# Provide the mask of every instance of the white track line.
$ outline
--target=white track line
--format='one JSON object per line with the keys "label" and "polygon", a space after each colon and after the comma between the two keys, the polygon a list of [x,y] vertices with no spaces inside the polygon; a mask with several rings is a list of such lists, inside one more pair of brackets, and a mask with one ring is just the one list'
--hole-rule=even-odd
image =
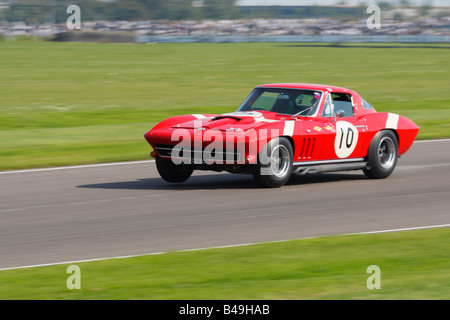
{"label": "white track line", "polygon": [[143,161],[138,161],[118,162],[106,163],[96,164],[82,165],[70,166],[54,167],[46,168],[30,169],[20,170],[8,171],[0,172],[0,174],[7,174],[26,173],[35,172],[52,171],[57,170],[80,169],[84,168],[101,167],[110,166],[129,165],[142,164],[154,162],[156,160],[141,160]]}
{"label": "white track line", "polygon": [[450,139],[435,139],[433,140],[418,140],[413,142],[415,143],[419,143],[434,142],[449,142],[450,140]]}
{"label": "white track line", "polygon": [[[326,236],[319,236],[317,237],[312,237],[296,239],[291,239],[271,241],[255,243],[249,243],[230,245],[208,247],[200,248],[179,250],[160,252],[141,254],[122,256],[99,258],[80,260],[60,262],[44,264],[39,264],[33,265],[12,267],[4,268],[0,268],[0,271],[23,269],[30,268],[52,266],[58,265],[73,264],[108,260],[140,257],[147,256],[164,254],[168,253],[200,251],[204,250],[217,249],[230,248],[263,244],[279,243],[284,242],[300,240],[315,239],[324,237]],[[437,228],[441,228],[450,227],[450,224],[443,224],[439,225],[424,226],[403,228],[381,230],[355,233],[336,235],[330,235],[336,237],[343,236],[356,235],[375,234],[395,232],[418,230]]]}
{"label": "white track line", "polygon": [[[54,167],[44,168],[30,169],[18,170],[6,171],[0,172],[0,175],[5,174],[29,173],[35,172],[39,172],[59,170],[77,169],[97,167],[113,166],[126,165],[130,165],[150,163],[156,160],[142,160],[140,161],[132,161],[118,162],[106,163],[94,164],[82,165],[68,166]],[[414,145],[416,143],[443,142],[450,142],[450,139],[438,139],[434,140],[420,140],[414,141]]]}

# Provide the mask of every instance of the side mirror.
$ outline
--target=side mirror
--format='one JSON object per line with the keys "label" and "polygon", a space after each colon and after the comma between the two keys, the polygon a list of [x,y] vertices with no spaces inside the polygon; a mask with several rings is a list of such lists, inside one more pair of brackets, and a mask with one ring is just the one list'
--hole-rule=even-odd
{"label": "side mirror", "polygon": [[335,122],[337,118],[341,118],[345,117],[345,112],[342,110],[338,110],[335,114],[335,116],[333,120]]}

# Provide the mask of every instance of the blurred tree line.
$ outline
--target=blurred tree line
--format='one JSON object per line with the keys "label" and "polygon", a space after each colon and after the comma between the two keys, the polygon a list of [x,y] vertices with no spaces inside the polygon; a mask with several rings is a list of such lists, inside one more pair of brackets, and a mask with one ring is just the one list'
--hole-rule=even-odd
{"label": "blurred tree line", "polygon": [[55,17],[57,23],[65,21],[68,16],[66,10],[69,5],[78,5],[81,10],[82,21],[106,20],[110,21],[119,20],[126,20],[130,21],[143,20],[188,20],[211,19],[233,19],[239,17],[239,11],[235,4],[236,0],[202,0],[204,1],[183,0],[91,0],[0,0],[0,2],[9,2],[10,7],[5,9],[7,12],[8,20],[17,21],[24,21],[32,23],[38,23],[47,22],[50,16]]}
{"label": "blurred tree line", "polygon": [[[94,21],[105,20],[109,21],[120,20],[134,21],[141,20],[187,20],[220,19],[261,18],[313,18],[322,17],[340,19],[352,19],[356,16],[365,16],[366,5],[362,3],[357,6],[330,7],[317,5],[309,6],[277,6],[241,7],[234,5],[238,0],[0,0],[0,2],[9,2],[13,6],[9,9],[4,10],[9,21],[24,21],[30,23],[55,22],[60,23],[66,21],[68,14],[66,10],[69,5],[78,5],[81,9],[82,21]],[[394,4],[382,0],[377,3],[384,9]],[[409,6],[408,0],[395,0],[395,5]],[[346,4],[344,0],[339,4]]]}

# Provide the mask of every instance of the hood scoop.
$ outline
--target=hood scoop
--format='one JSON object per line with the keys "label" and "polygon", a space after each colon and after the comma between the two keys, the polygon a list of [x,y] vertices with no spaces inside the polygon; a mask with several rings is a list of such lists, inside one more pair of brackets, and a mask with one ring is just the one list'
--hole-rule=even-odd
{"label": "hood scoop", "polygon": [[243,119],[235,116],[229,115],[220,115],[215,117],[211,120],[219,120],[228,118],[233,119],[237,121],[239,121]]}
{"label": "hood scoop", "polygon": [[207,128],[211,129],[213,128],[225,126],[237,123],[237,122],[241,121],[241,118],[235,116],[223,115],[219,115],[212,118],[193,120],[195,121],[190,121],[173,126],[173,128],[179,128],[196,129]]}
{"label": "hood scoop", "polygon": [[236,132],[237,131],[244,131],[257,126],[266,122],[272,122],[278,120],[270,119],[265,119],[261,112],[235,112],[233,113],[216,115],[211,117],[193,120],[178,124],[173,126],[172,128],[179,128],[192,129],[196,130],[201,129],[205,130],[208,129],[213,129],[223,131],[231,130]]}

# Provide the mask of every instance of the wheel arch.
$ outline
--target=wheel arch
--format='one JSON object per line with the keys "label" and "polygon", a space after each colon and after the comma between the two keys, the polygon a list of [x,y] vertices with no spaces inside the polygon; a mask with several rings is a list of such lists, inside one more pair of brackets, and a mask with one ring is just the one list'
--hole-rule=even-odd
{"label": "wheel arch", "polygon": [[292,147],[293,153],[294,156],[295,152],[295,144],[293,139],[292,136],[282,135],[284,136],[280,136],[280,138],[283,137],[283,138],[287,138],[287,139],[290,143]]}
{"label": "wheel arch", "polygon": [[365,158],[367,159],[370,147],[371,144],[373,140],[377,134],[384,131],[388,131],[392,132],[395,136],[397,140],[397,144],[398,149],[400,145],[400,140],[399,135],[397,131],[397,130],[390,128],[386,128],[378,131],[374,134],[368,144],[366,149]]}

